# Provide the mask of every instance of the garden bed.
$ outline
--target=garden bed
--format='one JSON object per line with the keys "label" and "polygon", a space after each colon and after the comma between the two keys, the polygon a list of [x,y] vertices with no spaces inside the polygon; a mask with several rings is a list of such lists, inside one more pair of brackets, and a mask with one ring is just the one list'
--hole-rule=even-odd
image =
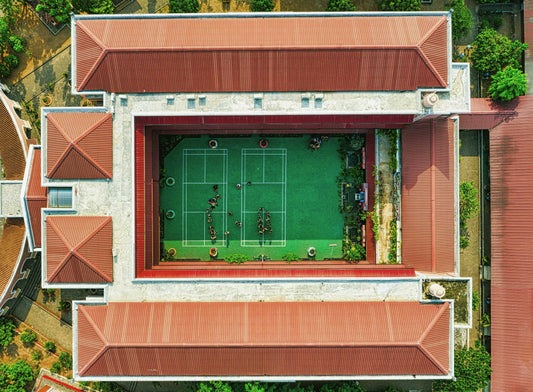
{"label": "garden bed", "polygon": [[458,280],[454,281],[446,280],[432,280],[429,282],[422,282],[422,299],[435,299],[428,294],[428,289],[431,284],[436,283],[444,287],[446,291],[445,295],[443,299],[454,300],[454,323],[456,324],[469,325],[471,318],[470,298],[471,294],[470,292],[471,288],[469,280]]}

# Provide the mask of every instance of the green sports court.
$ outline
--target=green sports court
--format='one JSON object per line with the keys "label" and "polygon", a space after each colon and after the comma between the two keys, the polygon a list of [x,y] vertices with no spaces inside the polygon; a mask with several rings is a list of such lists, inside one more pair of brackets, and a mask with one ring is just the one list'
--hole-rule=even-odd
{"label": "green sports court", "polygon": [[[205,135],[198,137],[184,137],[164,158],[165,175],[160,184],[161,250],[162,260],[193,261],[223,260],[227,256],[233,254],[244,254],[251,260],[281,260],[284,255],[292,253],[303,259],[309,258],[307,250],[313,246],[316,250],[315,260],[342,259],[343,217],[339,212],[339,197],[336,179],[341,168],[338,137],[328,137],[315,152],[309,147],[310,135],[261,137],[257,136],[211,138]],[[219,252],[216,258],[210,257],[209,252],[214,247]],[[269,144],[263,148],[259,145],[262,138]]]}

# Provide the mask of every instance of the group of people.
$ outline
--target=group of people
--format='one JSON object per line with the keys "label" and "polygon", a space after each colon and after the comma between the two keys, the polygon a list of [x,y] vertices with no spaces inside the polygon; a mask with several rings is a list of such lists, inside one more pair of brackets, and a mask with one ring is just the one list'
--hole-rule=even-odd
{"label": "group of people", "polygon": [[328,140],[328,136],[322,136],[318,137],[312,137],[309,143],[309,148],[313,151],[314,151],[318,150],[321,146],[322,142]]}
{"label": "group of people", "polygon": [[[211,206],[206,210],[207,216],[207,222],[211,224],[212,222],[213,224],[213,218],[211,213],[218,205],[218,200],[222,198],[218,192],[218,185],[214,185],[213,190],[215,194],[215,196],[209,199],[208,200],[208,204]],[[209,227],[209,232],[210,238],[212,241],[216,241],[217,237],[217,235],[216,237],[217,232],[212,224]]]}
{"label": "group of people", "polygon": [[263,214],[265,211],[264,207],[260,207],[258,210],[258,217],[257,221],[258,225],[258,233],[261,235],[268,233],[272,233],[271,224],[271,216],[269,211],[266,211],[266,218],[263,222]]}

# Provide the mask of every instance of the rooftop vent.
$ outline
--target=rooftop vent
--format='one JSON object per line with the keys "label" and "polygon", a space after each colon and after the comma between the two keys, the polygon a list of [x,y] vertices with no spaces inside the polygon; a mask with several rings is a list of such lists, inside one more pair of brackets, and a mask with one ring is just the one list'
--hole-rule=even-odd
{"label": "rooftop vent", "polygon": [[439,100],[439,99],[436,93],[427,93],[429,94],[425,94],[423,97],[422,103],[425,108],[432,108]]}

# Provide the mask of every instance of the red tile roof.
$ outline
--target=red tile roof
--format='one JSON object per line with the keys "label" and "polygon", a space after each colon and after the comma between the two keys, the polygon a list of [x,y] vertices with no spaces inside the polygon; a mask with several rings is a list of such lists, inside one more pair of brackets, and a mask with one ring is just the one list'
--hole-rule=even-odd
{"label": "red tile roof", "polygon": [[402,128],[402,262],[409,267],[426,272],[455,272],[455,237],[457,232],[455,225],[455,200],[454,195],[455,181],[454,158],[454,140],[453,119],[440,119],[422,120]]}
{"label": "red tile roof", "polygon": [[28,208],[30,228],[30,233],[33,239],[34,245],[37,249],[41,247],[41,209],[47,207],[47,192],[46,188],[41,186],[41,148],[34,148],[33,157],[31,163],[27,188],[25,197]]}
{"label": "red tile roof", "polygon": [[59,113],[47,113],[47,177],[54,179],[103,179],[112,178],[112,165],[113,161],[112,152],[112,115],[107,113],[73,112]]}
{"label": "red tile roof", "polygon": [[81,376],[181,376],[202,375],[217,376],[240,375],[315,375],[448,375],[450,318],[448,303],[437,305],[412,302],[294,302],[270,303],[266,302],[180,303],[173,302],[144,303],[110,303],[106,305],[79,305],[78,310],[78,371]]}
{"label": "red tile roof", "polygon": [[447,50],[447,16],[408,15],[388,16],[339,16],[250,17],[134,18],[76,19],[76,50],[75,57],[77,91],[104,90],[110,92],[235,92],[258,91],[382,91],[415,90],[420,87],[447,87],[449,54]]}
{"label": "red tile roof", "polygon": [[113,281],[112,232],[112,217],[64,216],[47,216],[46,221],[46,249],[47,279],[48,283],[105,283]]}
{"label": "red tile roof", "polygon": [[[19,218],[8,218],[5,222],[0,237],[0,296],[11,283],[14,275],[14,270],[18,269],[19,254],[25,243],[25,228],[23,219]],[[6,296],[0,298],[0,302],[3,307],[3,302],[10,293],[6,293]]]}
{"label": "red tile roof", "polygon": [[28,147],[28,142],[23,130],[24,123],[17,114],[14,109],[14,102],[5,96],[4,92],[0,88],[0,154],[5,174],[7,180],[23,180],[26,161],[26,154]]}
{"label": "red tile roof", "polygon": [[491,339],[492,366],[491,389],[495,391],[517,392],[530,390],[533,383],[533,281],[529,278],[533,266],[530,245],[533,234],[533,210],[531,206],[531,196],[533,192],[533,135],[532,131],[533,117],[533,96],[522,96],[515,100],[515,115],[490,131],[491,241]]}

